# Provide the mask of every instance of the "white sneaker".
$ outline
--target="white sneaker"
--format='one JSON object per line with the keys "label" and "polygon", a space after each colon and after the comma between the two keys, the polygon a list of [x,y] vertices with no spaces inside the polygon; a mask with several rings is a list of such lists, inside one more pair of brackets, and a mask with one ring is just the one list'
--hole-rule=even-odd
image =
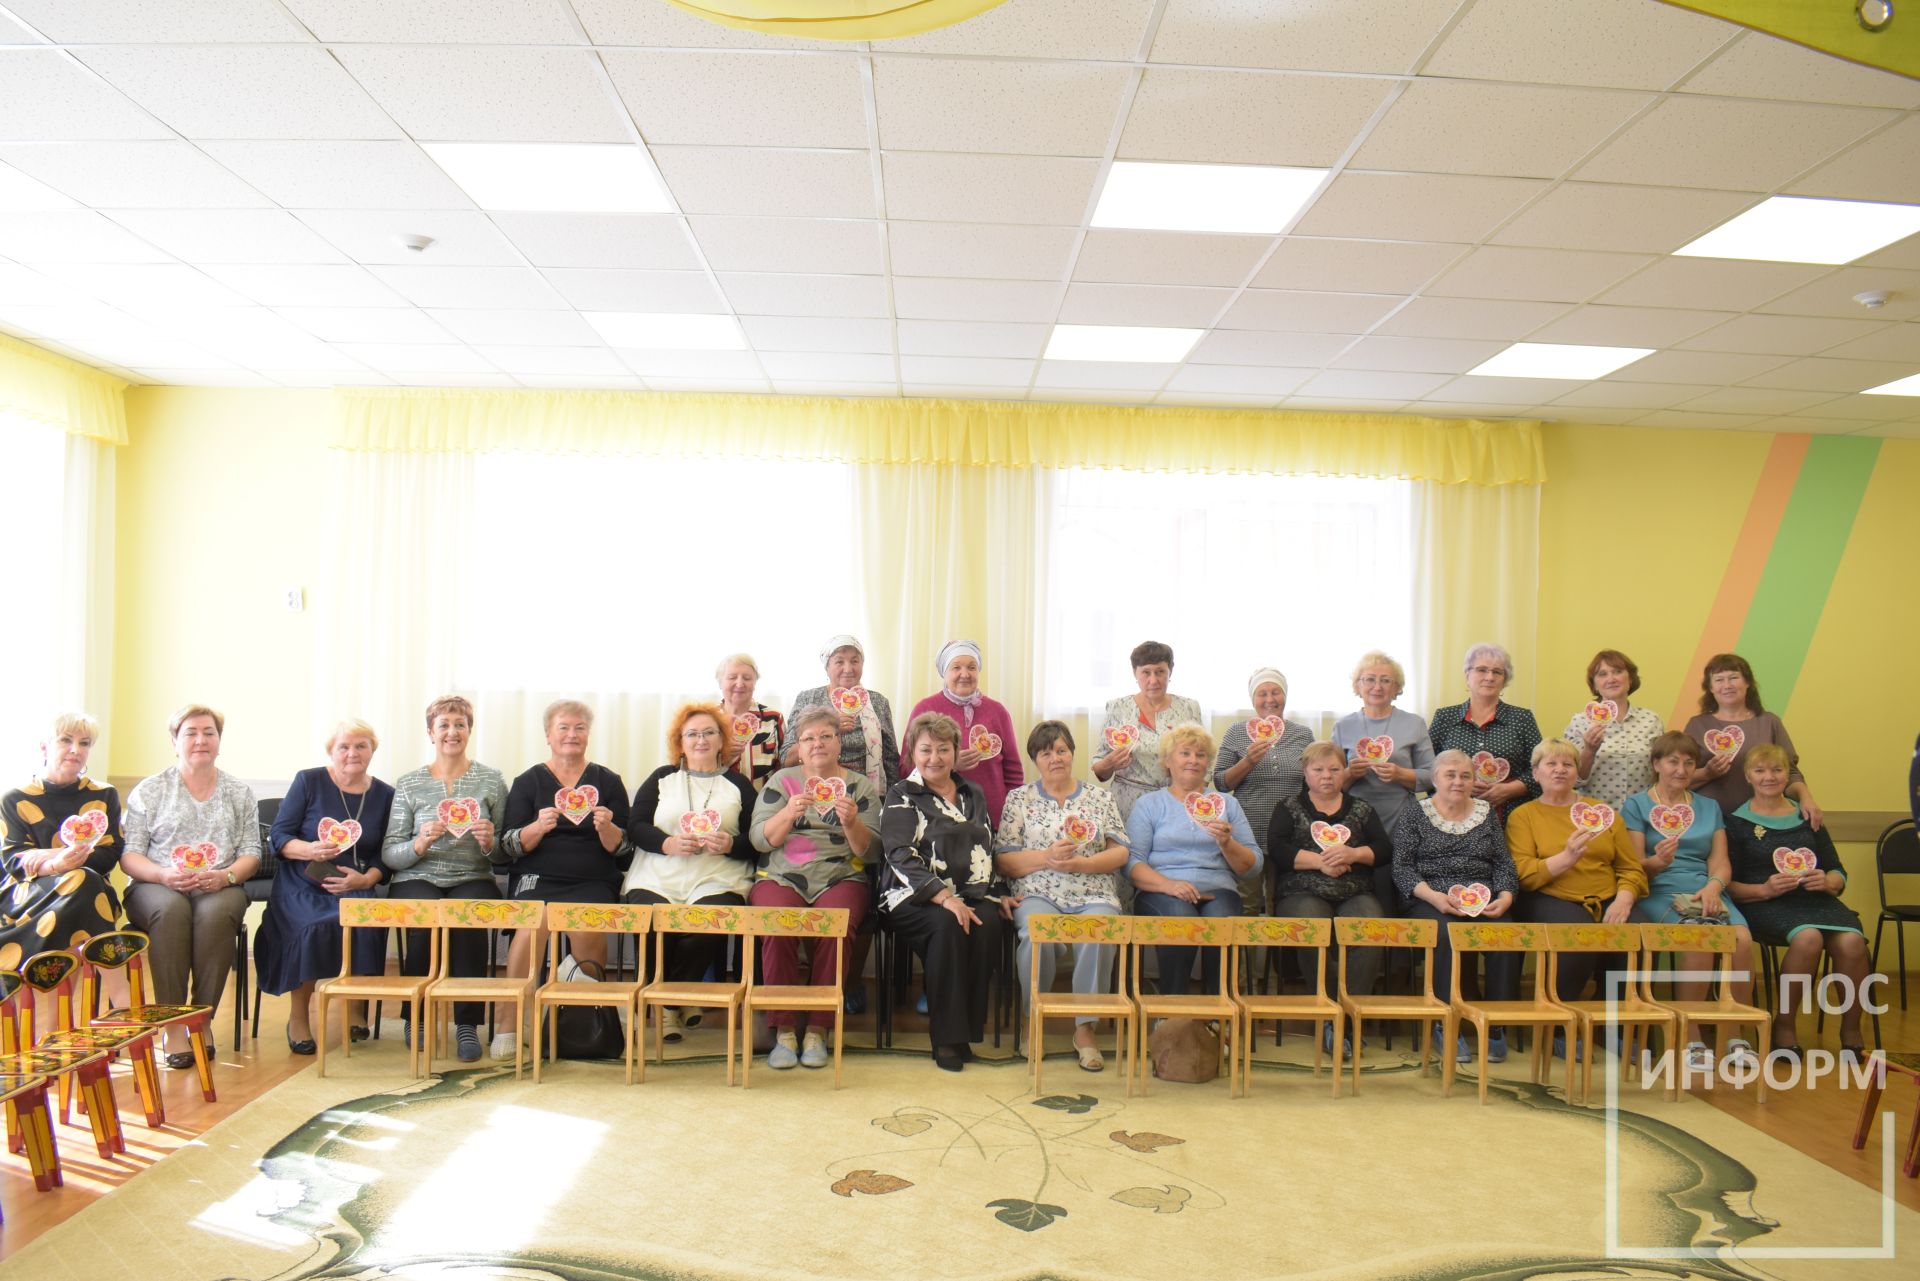
{"label": "white sneaker", "polygon": [[1758,1057],[1752,1045],[1746,1040],[1737,1038],[1728,1041],[1723,1056],[1743,1069],[1758,1064]]}
{"label": "white sneaker", "polygon": [[1713,1066],[1713,1055],[1704,1043],[1695,1040],[1687,1045],[1685,1053],[1685,1069],[1690,1073],[1709,1073]]}
{"label": "white sneaker", "polygon": [[497,1032],[490,1045],[490,1057],[496,1060],[510,1059],[515,1056],[518,1040],[517,1034],[510,1032]]}
{"label": "white sneaker", "polygon": [[816,1069],[826,1067],[831,1060],[830,1054],[822,1033],[814,1030],[808,1030],[802,1043],[799,1061],[803,1067]]}
{"label": "white sneaker", "polygon": [[662,1010],[663,1028],[663,1040],[669,1043],[679,1043],[684,1037],[681,1014],[678,1009],[673,1007],[667,1007]]}

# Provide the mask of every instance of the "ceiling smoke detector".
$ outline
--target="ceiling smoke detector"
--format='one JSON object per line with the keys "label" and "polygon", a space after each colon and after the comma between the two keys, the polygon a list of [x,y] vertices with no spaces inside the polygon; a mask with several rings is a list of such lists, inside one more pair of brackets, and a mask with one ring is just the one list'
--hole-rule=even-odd
{"label": "ceiling smoke detector", "polygon": [[423,253],[435,242],[433,237],[420,234],[402,234],[396,237],[398,243],[408,250],[415,253]]}
{"label": "ceiling smoke detector", "polygon": [[1877,310],[1883,308],[1891,297],[1890,291],[1880,290],[1871,290],[1856,294],[1852,300],[1867,310]]}
{"label": "ceiling smoke detector", "polygon": [[1857,18],[1861,26],[1869,32],[1877,34],[1887,29],[1894,17],[1894,6],[1891,0],[1856,0],[1855,9]]}

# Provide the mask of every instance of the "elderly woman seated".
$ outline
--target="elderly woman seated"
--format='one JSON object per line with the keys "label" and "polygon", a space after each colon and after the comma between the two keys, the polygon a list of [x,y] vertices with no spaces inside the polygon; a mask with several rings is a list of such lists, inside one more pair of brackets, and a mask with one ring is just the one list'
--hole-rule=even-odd
{"label": "elderly woman seated", "polygon": [[[1453,959],[1447,923],[1474,915],[1466,895],[1481,886],[1486,892],[1485,906],[1476,914],[1485,920],[1507,915],[1518,889],[1516,870],[1491,800],[1475,796],[1473,762],[1463,750],[1451,749],[1437,753],[1432,768],[1433,794],[1403,808],[1392,832],[1394,880],[1407,916],[1441,923],[1433,959],[1432,983],[1435,994],[1445,1000],[1451,989]],[[1487,995],[1494,999],[1510,998],[1518,977],[1510,954],[1487,954]],[[1495,1028],[1488,1039],[1487,1058],[1497,1063],[1507,1056],[1503,1032]],[[1472,1059],[1464,1033],[1455,1049],[1459,1062]]]}
{"label": "elderly woman seated", "polygon": [[[1128,820],[1129,876],[1136,891],[1135,908],[1141,915],[1222,917],[1239,915],[1243,909],[1237,883],[1263,866],[1263,855],[1236,798],[1205,791],[1216,747],[1208,731],[1196,724],[1181,724],[1159,737],[1158,754],[1171,783],[1137,797]],[[1156,948],[1159,990],[1164,995],[1184,995],[1191,990],[1192,947],[1160,946]],[[1217,950],[1202,950],[1202,983],[1208,993],[1221,989]],[[1210,813],[1189,801],[1204,798],[1217,812]]]}

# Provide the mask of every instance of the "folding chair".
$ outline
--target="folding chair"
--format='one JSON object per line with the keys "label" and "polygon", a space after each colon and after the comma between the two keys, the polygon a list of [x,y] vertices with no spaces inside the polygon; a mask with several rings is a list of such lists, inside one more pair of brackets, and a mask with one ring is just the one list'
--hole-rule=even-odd
{"label": "folding chair", "polygon": [[[438,966],[423,993],[423,1059],[425,1072],[431,1075],[433,1053],[441,1028],[432,1015],[436,1005],[450,1008],[456,1002],[512,1003],[517,1029],[525,1026],[526,1009],[532,1000],[536,979],[531,973],[523,977],[500,976],[460,977],[451,975],[451,933],[456,930],[472,930],[541,929],[543,904],[535,900],[440,899],[418,901],[437,907]],[[525,1054],[524,1037],[515,1037],[515,1076],[518,1081],[523,1069]]]}
{"label": "folding chair", "polygon": [[[1521,922],[1479,920],[1447,923],[1456,963],[1451,967],[1450,1009],[1445,1025],[1445,1044],[1453,1044],[1463,1019],[1476,1027],[1478,1045],[1479,1101],[1486,1104],[1489,1075],[1488,1042],[1492,1027],[1526,1026],[1534,1030],[1531,1060],[1532,1079],[1537,1083],[1550,1082],[1551,1042],[1542,1029],[1560,1027],[1570,1041],[1577,1021],[1571,1010],[1553,1000],[1545,957],[1549,938],[1544,925]],[[1531,997],[1466,1001],[1460,992],[1464,955],[1476,952],[1524,952],[1538,955]],[[1456,1056],[1443,1054],[1443,1096],[1450,1097],[1456,1070]],[[1567,1062],[1566,1092],[1571,1095],[1572,1061]]]}
{"label": "folding chair", "polygon": [[[1579,1036],[1580,1102],[1592,1102],[1591,1076],[1596,1048],[1596,1027],[1607,1026],[1620,1030],[1620,1056],[1623,1075],[1635,1070],[1643,1040],[1650,1040],[1654,1028],[1664,1029],[1670,1045],[1677,1033],[1677,1019],[1673,1011],[1651,1001],[1643,977],[1621,982],[1611,1009],[1606,996],[1615,986],[1601,974],[1601,997],[1558,1001],[1575,1015]],[[1637,968],[1639,956],[1639,928],[1635,925],[1582,924],[1547,924],[1549,951],[1546,959],[1548,992],[1557,993],[1561,953],[1571,952],[1620,954],[1629,967]],[[1671,1100],[1678,1092],[1671,1076],[1667,1095]],[[1573,1072],[1570,1049],[1569,1074]]]}
{"label": "folding chair", "polygon": [[[30,1000],[23,1005],[20,1018],[20,1041],[23,1048],[83,1054],[103,1052],[109,1063],[118,1056],[128,1061],[149,1128],[165,1125],[165,1108],[152,1051],[157,1031],[149,1026],[88,1027],[78,1023],[75,991],[82,962],[72,951],[58,950],[41,953],[29,959],[20,974],[25,984],[39,994],[53,999],[56,1028],[36,1037],[33,1030],[34,1008]],[[63,1121],[69,1114],[72,1074],[58,1077],[58,1094]]]}
{"label": "folding chair", "polygon": [[1349,1021],[1354,1045],[1352,1060],[1352,1084],[1355,1095],[1359,1092],[1363,1051],[1363,1033],[1365,1021],[1413,1020],[1415,1045],[1421,1056],[1421,1076],[1426,1076],[1430,1050],[1444,1054],[1445,1047],[1431,1045],[1430,1026],[1434,1020],[1444,1020],[1450,1008],[1432,992],[1432,964],[1438,936],[1437,922],[1426,920],[1345,917],[1334,919],[1334,934],[1343,952],[1359,947],[1374,947],[1424,952],[1421,992],[1410,994],[1353,993],[1347,988],[1348,968],[1343,955],[1338,1000]]}
{"label": "folding chair", "polygon": [[147,1002],[144,955],[149,946],[149,937],[140,931],[120,930],[94,936],[77,949],[82,963],[79,996],[81,1009],[92,1010],[98,969],[127,969],[129,1004],[126,1008],[111,1009],[90,1019],[92,1027],[131,1026],[148,1027],[157,1031],[179,1023],[188,1029],[198,1079],[205,1102],[217,1101],[208,1046],[212,1007],[192,1004],[152,1004]]}
{"label": "folding chair", "polygon": [[626,1013],[624,1044],[627,1085],[634,1083],[635,1045],[638,1038],[637,995],[643,983],[637,978],[630,981],[559,980],[560,942],[562,934],[591,933],[643,936],[650,930],[653,908],[649,905],[548,903],[545,920],[548,935],[547,968],[549,979],[534,992],[535,1025],[545,1044],[537,1040],[533,1074],[536,1083],[543,1079],[543,1063],[548,1056],[557,1058],[557,1013],[560,1006],[611,1006]]}
{"label": "folding chair", "polygon": [[[844,1031],[844,974],[846,962],[849,914],[846,909],[784,906],[742,908],[749,936],[742,943],[745,988],[742,999],[743,1018],[749,1028],[755,1009],[792,1010],[832,1010],[834,1017],[833,1050],[835,1089],[840,1087],[842,1079],[842,1043]],[[806,939],[823,939],[837,939],[835,972],[830,983],[820,983],[818,974],[809,972],[815,982],[804,985],[767,985],[757,982],[755,940],[768,937]],[[742,1088],[748,1087],[753,1050],[751,1036],[741,1038]]]}
{"label": "folding chair", "polygon": [[1039,987],[1039,964],[1031,966],[1027,1007],[1027,1052],[1032,1070],[1034,1093],[1040,1095],[1044,1054],[1044,1024],[1047,1016],[1079,1018],[1089,1016],[1114,1020],[1116,1065],[1121,1074],[1126,1095],[1131,1095],[1133,1079],[1126,1052],[1134,1037],[1135,1000],[1128,989],[1129,953],[1133,938],[1133,918],[1115,915],[1036,914],[1027,919],[1030,944],[1036,955],[1041,947],[1062,944],[1111,947],[1116,950],[1106,968],[1119,976],[1119,992],[1104,994],[1042,992]]}
{"label": "folding chair", "polygon": [[[664,1006],[693,1006],[725,1009],[727,1021],[726,1084],[733,1085],[734,1054],[746,984],[744,979],[735,980],[670,982],[658,976],[664,974],[666,938],[672,934],[705,934],[744,935],[747,931],[745,908],[732,906],[655,904],[652,923],[655,940],[655,980],[640,989],[638,996],[642,1017],[652,1011],[658,1061],[664,1063]],[[646,1059],[642,1052],[639,1064],[639,1080],[645,1081]]]}
{"label": "folding chair", "polygon": [[[1132,965],[1132,991],[1136,1007],[1135,1063],[1144,1097],[1152,1067],[1146,1051],[1150,1022],[1154,1016],[1218,1020],[1223,1030],[1221,1045],[1226,1062],[1231,1098],[1237,1091],[1234,1076],[1236,1061],[1230,1050],[1231,1033],[1239,1012],[1231,988],[1231,952],[1236,922],[1243,918],[1131,916]],[[1172,995],[1145,992],[1142,981],[1143,956],[1148,945],[1218,948],[1222,989],[1221,993]]]}
{"label": "folding chair", "polygon": [[1737,1027],[1751,1025],[1755,1028],[1761,1070],[1755,1074],[1757,1101],[1766,1102],[1765,1063],[1770,1052],[1772,1017],[1766,1010],[1735,1001],[1730,980],[1731,957],[1737,946],[1737,929],[1730,925],[1645,924],[1639,926],[1644,969],[1653,970],[1657,956],[1691,953],[1712,954],[1717,996],[1702,1001],[1649,999],[1678,1016],[1675,1050],[1682,1050],[1693,1038],[1695,1026]]}
{"label": "folding chair", "polygon": [[1319,1031],[1321,1024],[1331,1024],[1333,1049],[1332,1096],[1337,1099],[1340,1093],[1346,1015],[1340,1003],[1326,992],[1325,975],[1332,932],[1332,919],[1310,918],[1249,917],[1235,918],[1232,956],[1236,981],[1246,949],[1253,947],[1267,949],[1266,956],[1272,963],[1279,948],[1314,948],[1315,984],[1313,993],[1295,995],[1255,993],[1240,994],[1237,981],[1227,984],[1240,1009],[1242,1035],[1238,1044],[1240,1093],[1250,1092],[1250,1069],[1256,1022],[1267,1018],[1278,1023],[1287,1018],[1309,1021],[1314,1031],[1314,1077],[1320,1074],[1323,1051]]}
{"label": "folding chair", "polygon": [[[348,1026],[352,1000],[376,1001],[396,999],[418,1006],[439,964],[438,910],[435,901],[398,899],[344,897],[339,900],[342,958],[340,975],[318,982],[315,987],[318,1075],[326,1076],[329,1005],[340,1001],[342,1053],[351,1058],[352,1040]],[[429,961],[426,975],[358,975],[351,973],[354,930],[375,929],[384,933],[390,929],[419,929],[429,931]],[[407,1050],[410,1076],[423,1076],[426,1070],[423,1035]]]}

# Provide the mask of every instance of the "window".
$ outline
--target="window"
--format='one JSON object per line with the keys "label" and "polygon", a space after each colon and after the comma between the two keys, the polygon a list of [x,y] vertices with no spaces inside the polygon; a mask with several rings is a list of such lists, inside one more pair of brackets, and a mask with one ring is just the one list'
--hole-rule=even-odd
{"label": "window", "polygon": [[[1037,522],[1049,531],[1049,571],[1037,614],[1044,622],[1039,699],[1049,715],[1093,709],[1136,688],[1128,662],[1130,649],[1147,638],[1165,641],[1176,651],[1173,691],[1196,699],[1210,715],[1229,715],[1250,705],[1245,680],[1259,666],[1274,665],[1289,676],[1288,714],[1309,723],[1316,712],[1347,713],[1357,705],[1347,676],[1362,653],[1378,647],[1404,660],[1412,653],[1413,560],[1410,537],[1413,488],[1410,482],[1349,478],[1171,475],[1073,469],[1056,473],[1042,489]],[[1409,689],[1401,705],[1418,706],[1418,694]]]}
{"label": "window", "polygon": [[0,628],[0,671],[10,692],[0,703],[0,778],[17,779],[40,766],[39,750],[51,716],[70,708],[50,701],[73,696],[63,689],[67,655],[87,645],[85,619],[68,615],[62,552],[67,536],[66,434],[62,429],[0,411],[0,474],[8,477],[8,494],[0,509],[0,545],[12,550],[17,568],[28,577],[9,586],[15,605],[9,627]]}

